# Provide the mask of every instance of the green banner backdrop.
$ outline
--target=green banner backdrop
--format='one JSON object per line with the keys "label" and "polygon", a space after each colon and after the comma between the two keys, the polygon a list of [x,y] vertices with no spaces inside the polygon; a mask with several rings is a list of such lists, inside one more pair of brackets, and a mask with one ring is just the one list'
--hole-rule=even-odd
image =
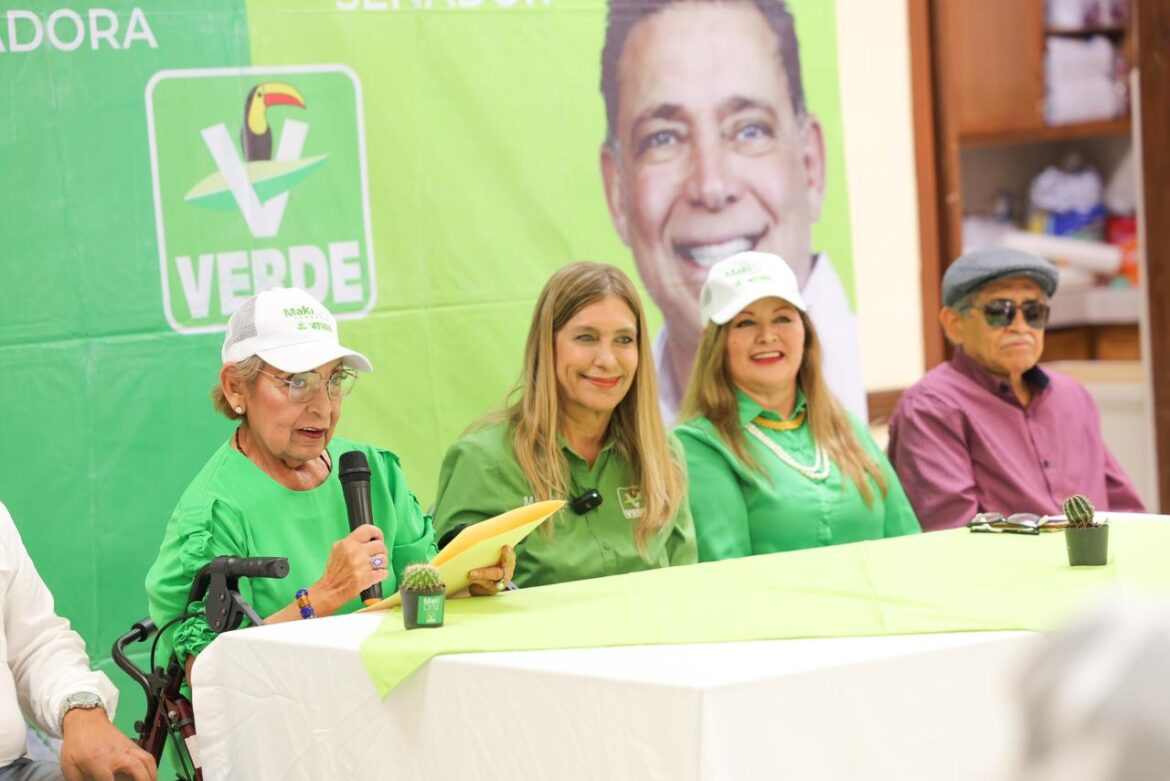
{"label": "green banner backdrop", "polygon": [[[142,579],[157,552],[163,527],[183,487],[233,427],[212,412],[207,393],[217,378],[223,322],[240,301],[262,287],[290,283],[310,289],[342,318],[342,341],[369,356],[377,369],[346,402],[340,433],[397,451],[424,507],[431,502],[444,449],[475,418],[500,402],[516,375],[532,305],[549,272],[576,259],[611,261],[638,279],[631,255],[610,220],[598,159],[607,124],[599,86],[605,0],[203,0],[199,3],[21,0],[0,5],[0,220],[3,230],[0,406],[7,414],[8,455],[0,475],[0,500],[8,505],[59,606],[86,639],[95,662],[127,693],[128,682],[109,662],[109,644],[146,610]],[[827,150],[827,193],[812,245],[826,252],[851,296],[852,273],[837,80],[834,2],[793,0],[809,107],[821,119]],[[119,721],[124,728],[140,715],[140,696],[127,694]],[[662,320],[651,305],[653,331]]]}

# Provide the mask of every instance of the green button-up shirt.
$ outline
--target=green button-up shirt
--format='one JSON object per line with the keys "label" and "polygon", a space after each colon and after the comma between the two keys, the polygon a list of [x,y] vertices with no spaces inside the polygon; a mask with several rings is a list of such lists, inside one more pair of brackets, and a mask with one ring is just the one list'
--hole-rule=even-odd
{"label": "green button-up shirt", "polygon": [[[567,507],[517,546],[516,583],[525,587],[598,577],[697,562],[695,534],[690,511],[685,498],[671,523],[650,540],[645,559],[636,547],[635,530],[643,508],[628,465],[610,441],[603,447],[591,468],[563,439],[559,442],[568,462],[570,498],[595,488],[602,494],[602,505],[580,516]],[[476,523],[533,501],[533,491],[516,460],[507,423],[497,423],[463,437],[450,447],[442,464],[435,510],[437,536],[458,526]],[[543,530],[551,526],[551,537]]]}
{"label": "green button-up shirt", "polygon": [[[822,481],[811,480],[786,464],[744,428],[748,451],[765,470],[766,476],[740,462],[706,418],[689,421],[675,429],[686,453],[690,483],[689,493],[701,560],[708,561],[919,533],[921,528],[894,471],[865,426],[850,415],[857,439],[879,466],[889,488],[886,496],[870,477],[872,504],[867,507],[853,480],[845,479],[836,464],[831,462],[828,476]],[[781,446],[798,464],[813,465],[816,447],[806,419],[798,428],[782,431],[756,426],[764,435]],[[740,425],[745,426],[759,415],[778,421],[782,419],[737,390]],[[800,391],[790,421],[805,411],[806,400]]]}

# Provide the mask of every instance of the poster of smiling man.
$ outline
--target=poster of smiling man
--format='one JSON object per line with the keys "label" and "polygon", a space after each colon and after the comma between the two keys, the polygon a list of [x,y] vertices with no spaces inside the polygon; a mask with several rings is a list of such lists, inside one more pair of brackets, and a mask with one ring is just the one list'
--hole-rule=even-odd
{"label": "poster of smiling man", "polygon": [[807,102],[793,12],[783,0],[609,0],[601,79],[607,122],[601,157],[607,200],[614,226],[633,255],[639,275],[665,319],[654,346],[664,413],[671,418],[685,389],[700,336],[699,293],[711,265],[736,253],[751,250],[776,253],[792,267],[822,344],[828,384],[849,411],[866,418],[856,322],[839,275],[828,255],[812,249],[812,227],[822,217],[826,184],[825,130]]}

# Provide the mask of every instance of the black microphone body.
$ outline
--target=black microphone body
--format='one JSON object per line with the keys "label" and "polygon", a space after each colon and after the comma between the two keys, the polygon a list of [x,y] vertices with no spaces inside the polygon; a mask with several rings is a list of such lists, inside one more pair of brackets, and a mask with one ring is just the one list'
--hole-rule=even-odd
{"label": "black microphone body", "polygon": [[[351,531],[365,524],[373,524],[373,518],[370,487],[371,472],[365,454],[357,450],[344,453],[340,457],[338,474],[342,487],[347,510],[348,523]],[[361,592],[362,603],[369,605],[381,601],[383,597],[381,583],[375,583]]]}

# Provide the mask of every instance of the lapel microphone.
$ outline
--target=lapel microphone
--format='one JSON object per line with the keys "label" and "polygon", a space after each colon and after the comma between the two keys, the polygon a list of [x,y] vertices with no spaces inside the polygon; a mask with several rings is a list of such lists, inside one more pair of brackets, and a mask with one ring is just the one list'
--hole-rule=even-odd
{"label": "lapel microphone", "polygon": [[603,498],[597,489],[590,489],[577,497],[570,499],[569,505],[575,514],[579,515],[583,515],[600,506],[603,502]]}

